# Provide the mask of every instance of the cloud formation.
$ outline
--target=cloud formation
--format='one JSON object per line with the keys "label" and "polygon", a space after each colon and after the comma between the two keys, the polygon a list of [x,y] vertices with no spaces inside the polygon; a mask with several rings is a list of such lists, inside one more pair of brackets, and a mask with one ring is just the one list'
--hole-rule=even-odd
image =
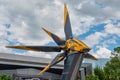
{"label": "cloud formation", "polygon": [[[110,37],[110,36],[115,39],[119,38],[120,36],[120,23],[116,24],[112,22],[120,19],[120,12],[119,5],[120,1],[118,0],[113,1],[105,0],[101,0],[97,1],[95,0],[89,1],[91,0],[78,1],[68,0],[70,1],[60,0],[55,0],[51,1],[47,0],[41,1],[43,0],[10,0],[0,0],[0,48],[1,52],[12,53],[15,51],[13,50],[7,49],[3,46],[10,45],[21,45],[19,44],[26,45],[45,45],[53,41],[49,37],[49,36],[42,31],[41,27],[43,27],[60,36],[64,38],[63,25],[63,7],[64,3],[66,3],[68,7],[71,20],[72,29],[75,36],[79,36],[83,34],[85,34],[91,30],[89,29],[96,27],[95,25],[102,24],[100,23],[105,23],[104,29],[100,31],[93,32],[86,36],[83,40],[91,47],[95,47],[98,49],[97,50],[93,52],[97,53],[94,55],[99,55],[99,57],[104,57],[102,56],[104,52],[105,51],[109,52],[108,46],[111,44],[116,44],[117,42],[116,40],[110,39],[105,39]],[[54,53],[52,54],[48,54],[49,59],[56,55]],[[8,27],[7,28],[6,24],[10,24],[12,26]],[[40,54],[43,54],[38,56],[40,56],[47,55],[43,53]],[[25,54],[27,55],[32,54],[29,52]],[[102,53],[101,50],[105,50]],[[115,36],[113,37],[113,35],[117,35]],[[102,41],[103,43],[100,42]]]}

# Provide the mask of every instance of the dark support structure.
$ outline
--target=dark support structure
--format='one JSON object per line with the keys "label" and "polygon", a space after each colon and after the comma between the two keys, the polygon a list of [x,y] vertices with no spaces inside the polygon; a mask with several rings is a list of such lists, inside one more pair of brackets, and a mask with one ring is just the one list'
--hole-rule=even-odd
{"label": "dark support structure", "polygon": [[76,80],[77,79],[77,75],[81,66],[83,58],[82,52],[81,54],[79,53],[72,53],[74,54],[69,54],[66,59],[65,62],[64,68],[61,78],[61,80]]}
{"label": "dark support structure", "polygon": [[82,54],[78,53],[77,52],[74,56],[72,63],[72,67],[71,65],[70,70],[68,73],[67,79],[65,80],[76,80],[79,70],[80,69],[83,58],[82,59]]}

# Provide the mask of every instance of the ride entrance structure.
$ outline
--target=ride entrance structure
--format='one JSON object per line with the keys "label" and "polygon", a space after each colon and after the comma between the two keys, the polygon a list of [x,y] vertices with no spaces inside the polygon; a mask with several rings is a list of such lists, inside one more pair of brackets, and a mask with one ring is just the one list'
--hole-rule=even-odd
{"label": "ride entrance structure", "polygon": [[76,79],[80,78],[79,71],[80,68],[83,60],[83,58],[89,58],[87,59],[97,60],[97,58],[88,53],[91,49],[90,47],[89,47],[83,42],[77,38],[73,38],[71,27],[70,19],[69,18],[69,14],[65,3],[64,6],[64,30],[66,39],[65,40],[58,36],[43,28],[42,29],[55,41],[58,46],[5,46],[8,48],[13,48],[27,50],[35,51],[52,52],[62,52],[56,56],[52,61],[52,62],[47,65],[42,71],[38,73],[38,75],[42,75],[43,73],[44,72],[51,68],[51,67],[55,65],[61,61],[64,60],[64,68],[62,73],[61,78],[60,80],[78,80]]}

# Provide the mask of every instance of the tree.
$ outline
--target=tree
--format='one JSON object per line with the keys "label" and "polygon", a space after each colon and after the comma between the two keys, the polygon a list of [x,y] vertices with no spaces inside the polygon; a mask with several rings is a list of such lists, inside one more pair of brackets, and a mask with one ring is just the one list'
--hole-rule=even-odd
{"label": "tree", "polygon": [[97,77],[99,76],[91,75],[87,75],[85,78],[85,80],[101,80]]}
{"label": "tree", "polygon": [[[111,60],[107,62],[104,68],[104,71],[107,76],[107,79],[110,80],[120,80],[120,62],[118,58],[120,57],[117,55],[113,56],[115,57],[111,57]],[[114,52],[117,52],[115,53],[120,54],[120,47],[116,47],[115,49],[114,47]]]}
{"label": "tree", "polygon": [[120,47],[116,47],[115,49],[114,47],[114,51],[120,54]]}
{"label": "tree", "polygon": [[0,80],[12,80],[14,79],[10,76],[5,74],[0,74]]}
{"label": "tree", "polygon": [[104,70],[100,69],[102,68],[97,67],[94,69],[94,73],[97,77],[98,75],[99,80],[106,80],[106,76],[105,75]]}
{"label": "tree", "polygon": [[116,47],[115,49],[114,47],[114,52],[116,53],[115,56],[117,56],[120,62],[120,47]]}
{"label": "tree", "polygon": [[118,57],[114,57],[112,58],[111,59],[111,60],[107,62],[104,68],[104,71],[107,76],[106,76],[108,80],[120,80],[120,60],[119,62]]}
{"label": "tree", "polygon": [[[92,75],[86,76],[86,80],[120,80],[120,62],[118,58],[119,58],[118,55],[113,56],[115,57],[111,57],[110,61],[108,61],[105,65],[104,69],[99,69],[101,68],[97,67],[94,69],[94,74],[96,75]],[[119,55],[120,53],[120,47],[116,47],[115,49],[114,47],[114,52],[118,53]],[[97,76],[98,79],[96,79]]]}

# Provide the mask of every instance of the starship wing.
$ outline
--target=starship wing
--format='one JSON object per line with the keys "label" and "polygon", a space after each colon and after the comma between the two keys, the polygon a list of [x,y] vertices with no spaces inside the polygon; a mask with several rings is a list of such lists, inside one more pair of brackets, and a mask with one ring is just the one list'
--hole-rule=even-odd
{"label": "starship wing", "polygon": [[59,45],[64,45],[65,41],[63,39],[56,35],[47,30],[43,28],[42,28],[54,41]]}
{"label": "starship wing", "polygon": [[86,53],[85,55],[84,53],[84,58],[95,60],[97,60],[97,58],[92,55],[88,53]]}
{"label": "starship wing", "polygon": [[66,6],[66,4],[64,4],[64,30],[66,38],[66,40],[72,38],[72,33],[70,20],[68,10]]}
{"label": "starship wing", "polygon": [[65,53],[60,53],[62,54],[58,54],[52,61],[52,62],[47,65],[43,70],[38,73],[38,75],[41,75],[42,74],[53,66],[60,62],[61,61],[65,58]]}
{"label": "starship wing", "polygon": [[57,46],[5,46],[8,48],[12,48],[25,50],[36,51],[50,52],[60,52],[61,50],[61,48]]}

